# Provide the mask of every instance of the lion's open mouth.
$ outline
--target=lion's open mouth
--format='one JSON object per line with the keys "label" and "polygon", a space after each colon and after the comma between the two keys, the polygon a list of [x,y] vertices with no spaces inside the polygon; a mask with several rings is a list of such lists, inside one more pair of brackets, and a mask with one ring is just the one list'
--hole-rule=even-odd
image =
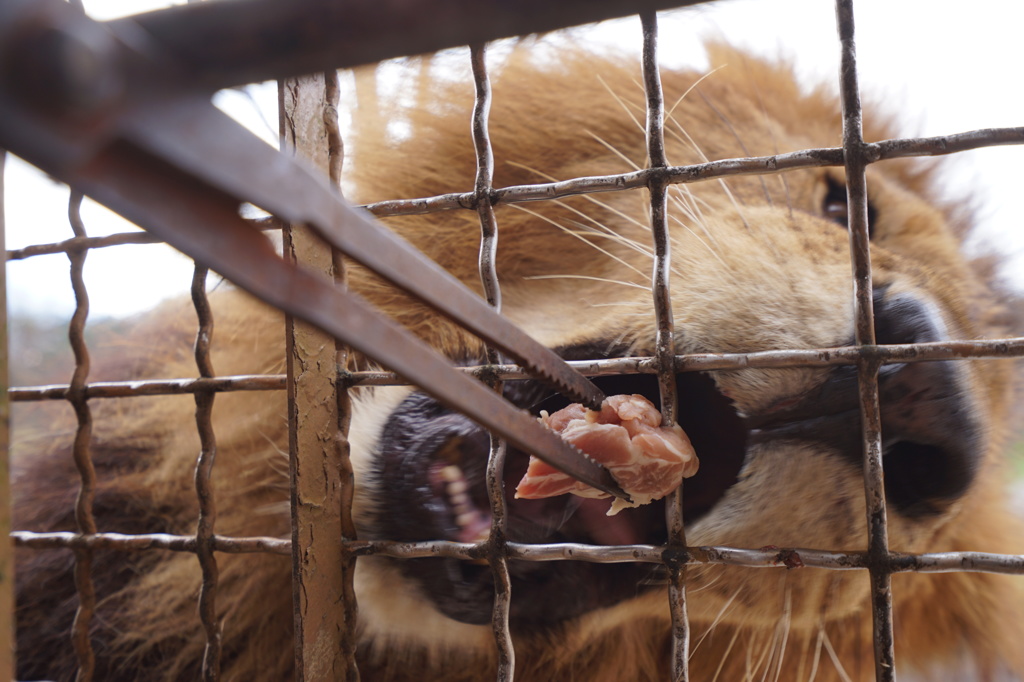
{"label": "lion's open mouth", "polygon": [[[413,393],[391,415],[382,433],[378,475],[385,498],[365,535],[407,541],[446,539],[472,543],[485,538],[492,522],[484,478],[490,440],[486,432],[470,420],[441,406],[423,393]],[[798,400],[763,414],[740,417],[709,376],[697,373],[677,374],[680,421],[701,461],[698,473],[684,482],[684,517],[690,524],[709,512],[736,481],[749,451],[756,453],[763,443],[804,442],[848,462],[851,475],[858,475],[862,464],[857,372],[853,367],[835,367]],[[975,408],[964,386],[961,368],[947,361],[886,366],[879,376],[886,494],[894,510],[910,520],[938,515],[962,495],[973,478],[984,443]],[[509,449],[505,470],[508,539],[522,543],[659,544],[666,542],[665,504],[658,502],[607,517],[608,500],[588,500],[569,495],[539,500],[512,499],[511,493],[527,468],[528,454]],[[660,568],[652,565],[514,561],[510,567],[513,591],[520,595],[512,604],[513,626],[553,623],[633,597],[650,585],[661,583]],[[448,559],[402,561],[403,570],[422,585],[443,613],[467,623],[489,622],[493,592],[490,567]],[[909,297],[882,298],[880,291],[876,305],[880,342],[893,343],[942,340],[940,323],[925,303]],[[504,389],[508,399],[535,414],[560,410],[569,402],[538,382],[509,382]],[[618,375],[593,379],[607,395],[639,393],[658,405],[657,381],[653,375]],[[570,360],[599,356],[592,347],[562,351]]]}
{"label": "lion's open mouth", "polygon": [[[472,422],[419,393],[411,395],[392,415],[381,438],[380,479],[386,482],[386,512],[377,517],[371,534],[403,541],[447,539],[466,543],[485,539],[491,519],[485,484],[485,469],[489,446],[488,434]],[[656,503],[607,517],[608,500],[588,500],[569,495],[541,500],[513,499],[511,492],[526,470],[528,455],[510,448],[506,461],[505,480],[509,540],[528,543],[659,544],[666,540],[664,503]],[[530,593],[530,598],[513,600],[513,620],[520,623],[556,622],[636,595],[646,585],[659,582],[656,567],[634,564],[603,565],[574,562],[513,562],[510,568],[514,591]],[[740,417],[707,375],[679,374],[680,422],[702,459],[701,470],[684,484],[685,517],[689,523],[706,513],[735,481],[745,456],[747,432]],[[492,590],[490,568],[447,559],[428,559],[402,562],[408,573],[422,583],[442,611],[459,620],[481,624],[491,619]],[[569,401],[535,382],[510,382],[505,391],[510,400],[535,413],[558,410]],[[594,379],[606,394],[639,393],[658,404],[657,380],[651,375],[620,375]]]}

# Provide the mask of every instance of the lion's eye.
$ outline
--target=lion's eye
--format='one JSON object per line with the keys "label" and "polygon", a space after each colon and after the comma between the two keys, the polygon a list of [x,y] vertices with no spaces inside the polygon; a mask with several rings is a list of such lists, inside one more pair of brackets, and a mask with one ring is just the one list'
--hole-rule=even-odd
{"label": "lion's eye", "polygon": [[[830,177],[825,177],[828,189],[822,203],[821,211],[823,216],[844,228],[848,228],[848,213],[847,190],[845,184],[839,182]],[[868,222],[869,236],[873,238],[877,212],[870,200],[868,206]]]}

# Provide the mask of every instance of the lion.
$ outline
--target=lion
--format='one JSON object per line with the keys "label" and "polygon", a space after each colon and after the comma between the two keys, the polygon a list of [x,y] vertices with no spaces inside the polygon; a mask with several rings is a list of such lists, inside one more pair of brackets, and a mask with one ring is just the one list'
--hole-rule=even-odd
{"label": "lion", "polygon": [[[855,367],[837,366],[679,373],[679,420],[701,459],[699,474],[683,483],[689,545],[798,547],[858,551],[867,546]],[[854,337],[844,171],[833,167],[674,186],[670,191],[673,310],[677,353],[734,353],[850,345]],[[1021,525],[1012,510],[1003,455],[1011,430],[1015,367],[1009,359],[887,365],[880,373],[890,547],[899,552],[1023,552]],[[647,194],[631,191],[496,207],[500,238],[497,260],[505,315],[568,360],[653,355],[656,328],[649,282],[652,259]],[[691,679],[873,680],[870,596],[867,572],[701,565],[687,571]],[[635,61],[562,45],[522,43],[509,50],[495,69],[491,125],[498,187],[629,171],[645,166],[643,94]],[[879,344],[1003,337],[1009,316],[983,265],[963,255],[970,214],[938,192],[935,165],[899,159],[868,168],[875,317]],[[666,569],[657,565],[510,561],[516,680],[667,680],[671,644]],[[488,449],[486,431],[412,387],[354,388],[350,440],[357,485],[354,511],[361,539],[459,539],[465,530],[449,491],[430,482],[439,463],[458,466],[473,513],[488,516],[482,473]],[[487,680],[496,677],[491,574],[487,565],[444,558],[403,560],[375,556],[356,561],[361,673],[368,680]],[[840,106],[825,89],[802,90],[790,68],[712,43],[711,72],[665,71],[667,157],[675,165],[839,145]],[[1007,574],[946,573],[893,576],[896,657],[902,675],[987,680],[1024,676],[1024,584]],[[198,443],[189,396],[94,401],[93,453],[99,480],[95,506],[101,531],[193,533],[197,506],[191,480]],[[97,552],[93,567],[100,607],[93,623],[98,680],[178,680],[197,678],[205,639],[194,609],[201,576],[194,556],[183,552]],[[456,192],[472,183],[475,159],[468,135],[472,90],[436,69],[423,68],[417,88],[431,97],[413,109],[394,101],[356,118],[346,152],[346,192],[355,202]],[[289,536],[285,396],[272,392],[218,394],[214,410],[218,452],[214,474],[219,534]],[[218,614],[223,618],[222,680],[284,680],[293,675],[291,563],[284,556],[219,554]],[[76,665],[66,640],[75,604],[69,552],[18,551],[18,679],[68,679]],[[662,503],[605,516],[606,502],[563,497],[537,501],[509,499],[509,539],[522,542],[663,543],[667,534]],[[54,427],[45,437],[19,444],[15,472],[17,528],[41,531],[72,529],[76,475],[69,456],[70,427]],[[220,374],[282,373],[285,361],[282,315],[224,285],[212,294],[217,309],[212,363]],[[118,341],[98,377],[123,379],[195,375],[190,345],[195,316],[187,302],[169,302],[145,319],[131,339]],[[472,210],[387,219],[385,223],[477,291],[478,219]],[[482,342],[353,265],[349,285],[461,365],[483,362]],[[505,396],[535,413],[567,402],[536,381],[509,381]],[[595,378],[605,393],[657,396],[657,382],[647,374]],[[896,137],[896,125],[868,109],[864,132],[869,141]],[[510,490],[525,467],[526,453],[510,451],[506,484]]]}

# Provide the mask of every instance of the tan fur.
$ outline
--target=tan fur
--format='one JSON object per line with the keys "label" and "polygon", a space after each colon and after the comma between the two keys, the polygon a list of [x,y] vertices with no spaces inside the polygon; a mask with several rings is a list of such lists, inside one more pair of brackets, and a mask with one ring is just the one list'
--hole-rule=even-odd
{"label": "tan fur", "polygon": [[[672,188],[673,294],[680,352],[735,352],[842,345],[853,337],[847,233],[819,216],[829,177],[842,183],[841,169],[817,169]],[[499,264],[506,315],[551,346],[612,339],[649,354],[654,334],[645,192],[630,192],[498,208]],[[702,566],[688,570],[693,680],[870,680],[874,673],[867,577],[863,572]],[[644,164],[642,92],[633,62],[543,46],[543,68],[524,47],[514,50],[496,69],[492,122],[498,186],[630,171]],[[685,96],[702,74],[665,73],[670,163],[677,164],[839,145],[840,123],[836,101],[822,92],[801,93],[788,70],[712,45],[716,71]],[[788,546],[855,550],[865,547],[862,481],[827,453],[806,447],[765,447],[716,508],[686,531],[691,545]],[[961,254],[952,209],[935,200],[931,174],[920,165],[899,161],[869,168],[871,195],[880,215],[874,242],[875,284],[931,300],[954,338],[997,336],[998,304]],[[1021,580],[975,573],[894,576],[898,662],[925,675],[959,666],[983,680],[1006,671],[1024,675]],[[196,511],[190,476],[197,450],[190,397],[96,403],[95,450],[101,477],[100,501],[140,496],[135,507],[152,511],[127,525],[111,507],[100,528],[190,532]],[[355,122],[356,139],[349,145],[347,188],[356,202],[431,195],[471,188],[474,162],[468,131],[471,90],[438,77],[415,85],[432,96],[426,109],[367,112]],[[482,680],[495,675],[490,628],[456,624],[437,613],[387,560],[365,559],[356,574],[364,638],[361,665],[368,680]],[[111,678],[184,680],[195,675],[203,640],[194,611],[200,571],[193,556],[160,554],[100,591],[107,607],[96,628]],[[282,396],[239,392],[216,397],[218,534],[288,536],[286,430]],[[519,680],[666,680],[670,619],[664,592],[658,591],[585,616],[548,636],[516,640]],[[1008,433],[1012,365],[1001,361],[974,361],[959,376],[986,420],[987,450],[974,488],[945,514],[915,524],[891,514],[890,541],[894,550],[1022,552],[1021,535],[1007,508],[1000,458]],[[281,680],[291,674],[291,595],[287,557],[220,555],[219,611],[224,615],[225,680]],[[284,371],[281,317],[230,289],[218,292],[214,366],[222,374]],[[71,483],[71,466],[50,468],[45,486],[39,472],[68,454],[64,438],[26,445],[16,480],[20,526],[38,531],[68,526]],[[466,211],[386,221],[471,286],[476,287],[477,216]],[[137,347],[158,349],[134,362],[119,359],[108,378],[194,375],[188,350],[189,304],[174,301],[152,318]],[[479,352],[477,341],[354,267],[352,285],[454,358]],[[753,412],[818,385],[826,369],[720,372],[715,381],[741,410]],[[357,391],[352,439],[358,483],[357,515],[382,504],[367,474],[379,425],[406,389]],[[65,570],[49,555],[23,553],[24,594]],[[23,628],[60,605],[23,602]],[[382,122],[398,117],[411,127],[408,137],[389,139]],[[867,138],[894,137],[894,129],[868,116]],[[55,651],[23,651],[25,657],[41,655],[67,665]]]}

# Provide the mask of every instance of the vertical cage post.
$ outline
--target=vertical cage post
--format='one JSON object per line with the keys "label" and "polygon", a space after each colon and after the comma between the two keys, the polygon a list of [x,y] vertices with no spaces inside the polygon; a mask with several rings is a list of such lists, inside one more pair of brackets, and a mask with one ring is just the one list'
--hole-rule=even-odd
{"label": "vertical cage post", "polygon": [[[87,249],[68,250],[71,278],[76,304],[69,328],[69,339],[75,359],[75,367],[66,398],[71,404],[76,415],[77,425],[73,443],[73,458],[80,477],[80,486],[75,508],[75,515],[78,533],[93,536],[97,531],[93,510],[96,482],[96,476],[90,450],[92,435],[92,416],[86,393],[86,384],[90,368],[90,358],[84,335],[85,325],[89,310],[89,298],[83,275]],[[77,682],[88,682],[94,677],[95,656],[90,639],[90,627],[96,604],[96,597],[91,573],[93,553],[91,549],[81,547],[74,550],[75,562],[74,576],[79,602],[72,628],[72,642],[78,661]],[[81,238],[88,236],[81,216],[82,193],[73,189],[70,194],[68,216],[75,236]]]}
{"label": "vertical cage post", "polygon": [[[206,636],[201,675],[204,682],[215,682],[219,679],[222,638],[221,624],[217,616],[216,605],[219,572],[213,546],[216,506],[211,480],[216,454],[216,440],[212,424],[212,415],[215,393],[211,391],[199,391],[195,394],[196,412],[196,424],[200,440],[200,448],[195,471],[195,485],[199,507],[196,534],[196,551],[202,574],[198,611]],[[199,375],[204,378],[215,377],[210,354],[214,323],[212,312],[206,293],[207,268],[196,263],[194,271],[191,294],[199,325],[193,350]]]}
{"label": "vertical cage post", "polygon": [[[867,200],[865,145],[862,132],[862,114],[857,71],[853,7],[852,0],[836,0],[837,24],[841,46],[840,87],[843,118],[843,146],[847,182],[848,222],[854,285],[855,327],[856,343],[862,346],[876,344],[873,311],[873,299]],[[879,682],[895,680],[894,643],[891,584],[881,442],[881,424],[878,379],[879,361],[864,359],[857,365],[864,454],[863,465],[868,531],[869,570],[876,677]]]}
{"label": "vertical cage post", "polygon": [[[670,292],[671,246],[667,220],[667,200],[668,184],[665,178],[655,173],[648,185],[651,204],[651,225],[654,253],[652,288],[657,327],[655,343],[663,425],[671,425],[677,421],[677,400],[674,361],[674,326]],[[669,572],[669,602],[672,624],[672,681],[681,682],[688,680],[689,634],[685,584],[687,555],[683,512],[682,485],[667,499],[666,510],[668,533],[665,561]],[[646,100],[646,135],[649,166],[653,169],[663,169],[669,166],[664,141],[664,100],[659,70],[657,45],[658,28],[656,11],[648,11],[640,15],[643,33],[642,71]]]}
{"label": "vertical cage post", "polygon": [[[217,512],[211,480],[216,454],[216,439],[212,424],[212,412],[216,393],[212,391],[197,391],[194,398],[196,406],[195,419],[200,442],[200,451],[195,468],[194,481],[199,508],[196,530],[196,552],[202,575],[198,606],[198,611],[206,638],[202,662],[201,675],[203,682],[217,682],[220,677],[222,642],[222,625],[217,616],[216,602],[219,572],[214,550],[215,524]],[[206,285],[209,269],[196,262],[191,287],[191,296],[197,316],[198,327],[194,347],[194,356],[200,377],[211,378],[215,376],[210,353],[214,324],[213,315],[206,292]],[[187,0],[192,4],[199,0]]]}
{"label": "vertical cage post", "polygon": [[[496,266],[498,231],[491,199],[493,176],[493,152],[488,129],[488,119],[491,103],[491,88],[486,66],[486,48],[484,44],[471,45],[471,62],[475,88],[475,96],[472,121],[472,131],[477,167],[474,192],[477,211],[480,219],[481,235],[478,268],[487,303],[501,311],[501,295]],[[489,540],[488,558],[492,571],[495,589],[495,597],[492,615],[492,626],[496,644],[499,682],[511,682],[514,676],[515,658],[509,626],[509,613],[511,605],[511,586],[506,548],[506,516],[503,473],[507,447],[505,441],[492,432],[490,436],[490,449],[486,473],[487,489],[492,518]],[[487,362],[493,365],[501,361],[495,349],[487,347]],[[495,379],[488,383],[497,391],[502,391],[502,381]]]}
{"label": "vertical cage post", "polygon": [[[0,540],[0,610],[0,680],[14,679],[14,599],[13,594],[14,571],[13,542],[9,539],[12,528],[9,470],[9,400],[8,349],[6,291],[6,267],[0,270]],[[4,175],[6,152],[0,148],[0,251],[5,252]]]}
{"label": "vertical cage post", "polygon": [[[345,539],[356,539],[351,517],[352,479],[348,440],[349,404],[343,373],[348,358],[332,337],[319,330],[288,317],[286,323],[290,465],[291,475],[292,537],[296,679],[302,682],[359,679],[354,657],[356,604],[353,584],[354,560],[345,550]],[[337,187],[342,151],[337,125],[337,74],[333,71],[284,81],[280,86],[280,122],[282,146],[304,156],[330,176]],[[341,284],[344,278],[340,258],[305,226],[292,224],[284,229],[285,255],[304,266],[334,278]]]}

